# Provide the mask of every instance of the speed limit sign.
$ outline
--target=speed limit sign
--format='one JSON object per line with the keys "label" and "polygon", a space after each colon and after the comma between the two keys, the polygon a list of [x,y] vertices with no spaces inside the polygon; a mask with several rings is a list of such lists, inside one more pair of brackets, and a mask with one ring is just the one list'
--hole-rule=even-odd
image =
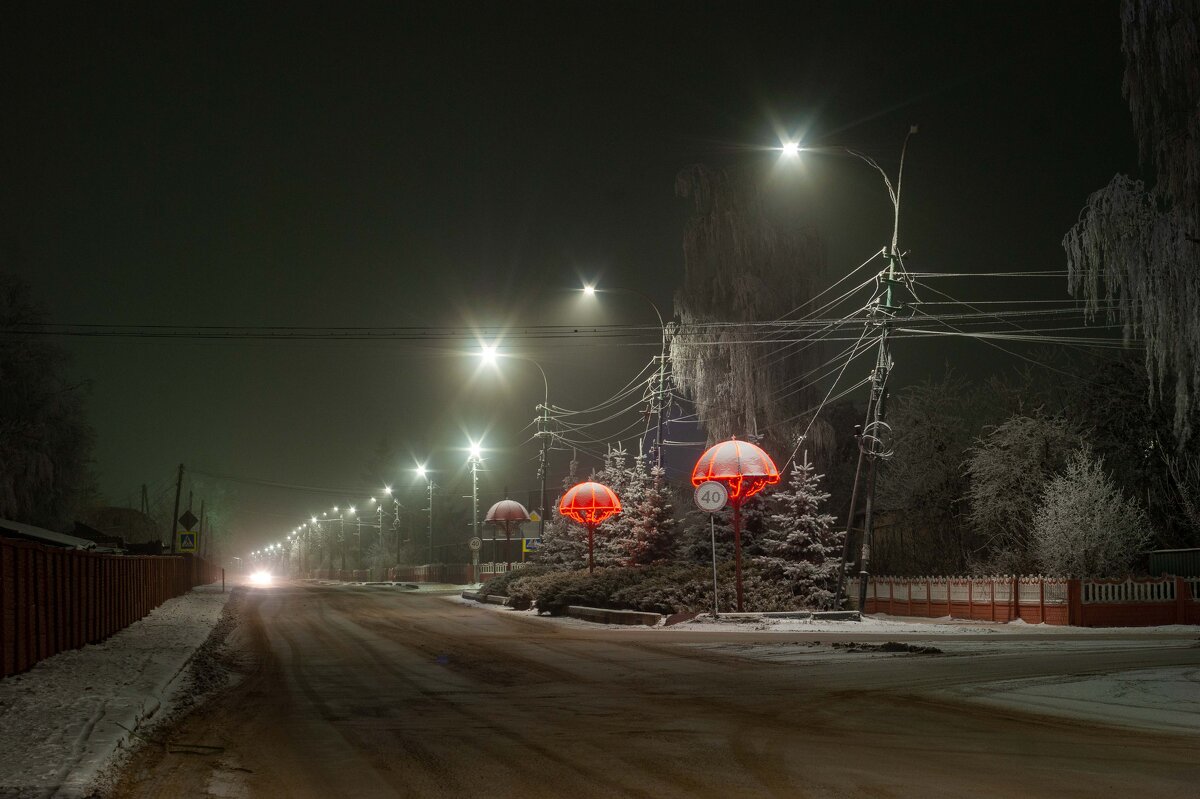
{"label": "speed limit sign", "polygon": [[482,541],[479,537],[472,537],[469,542],[469,547],[472,552],[476,552],[481,549]]}
{"label": "speed limit sign", "polygon": [[697,487],[694,494],[694,500],[697,507],[706,512],[714,513],[724,508],[728,500],[728,491],[724,484],[714,481],[706,481]]}

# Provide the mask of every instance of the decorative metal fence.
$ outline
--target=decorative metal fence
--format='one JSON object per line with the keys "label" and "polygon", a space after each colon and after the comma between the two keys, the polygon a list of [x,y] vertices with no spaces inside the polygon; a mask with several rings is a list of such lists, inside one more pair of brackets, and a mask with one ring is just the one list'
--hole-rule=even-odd
{"label": "decorative metal fence", "polygon": [[22,672],[51,655],[103,640],[141,618],[168,599],[185,594],[197,585],[212,583],[221,578],[221,569],[195,556],[125,556],[91,553],[0,537],[0,677]]}

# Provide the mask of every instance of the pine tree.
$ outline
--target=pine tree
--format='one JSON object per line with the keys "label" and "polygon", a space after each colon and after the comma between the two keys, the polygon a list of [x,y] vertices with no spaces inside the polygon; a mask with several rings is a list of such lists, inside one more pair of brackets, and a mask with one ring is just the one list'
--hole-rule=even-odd
{"label": "pine tree", "polygon": [[770,501],[776,511],[770,516],[770,526],[758,541],[763,553],[753,559],[767,578],[784,582],[799,606],[816,609],[829,609],[833,606],[844,534],[834,527],[835,518],[821,510],[831,495],[820,488],[823,475],[816,474],[806,452],[803,462],[794,466],[786,487],[773,493]]}
{"label": "pine tree", "polygon": [[626,562],[628,547],[634,536],[633,525],[636,510],[649,479],[646,473],[644,456],[639,454],[630,466],[628,460],[628,453],[620,443],[614,447],[610,447],[606,454],[603,467],[593,478],[612,489],[619,497],[623,510],[607,520],[597,529],[595,559],[598,566],[622,565]]}
{"label": "pine tree", "polygon": [[[572,570],[585,567],[587,550],[586,533],[572,520],[560,514],[558,510],[559,501],[555,500],[550,519],[546,520],[545,531],[537,552],[530,558],[533,562],[559,569]],[[578,482],[578,461],[574,459],[570,462],[568,473],[563,479],[562,494]]]}
{"label": "pine tree", "polygon": [[[624,542],[627,561],[630,565],[646,565],[671,559],[677,546],[677,523],[675,519],[670,487],[665,478],[664,469],[656,466],[650,472],[647,483],[641,490],[641,497],[629,511],[632,536]],[[644,461],[639,457],[638,463],[643,465],[642,471],[644,475]]]}

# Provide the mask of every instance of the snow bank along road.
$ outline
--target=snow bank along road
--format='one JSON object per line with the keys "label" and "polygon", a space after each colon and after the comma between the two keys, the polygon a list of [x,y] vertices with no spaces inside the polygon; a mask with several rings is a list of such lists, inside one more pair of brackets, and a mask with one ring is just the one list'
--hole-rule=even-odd
{"label": "snow bank along road", "polygon": [[0,680],[0,797],[52,796],[71,797],[89,793],[90,785],[139,726],[167,714],[175,705],[188,699],[184,669],[216,625],[230,596],[215,585],[198,587],[187,594],[168,600],[145,617],[100,643],[60,653],[37,664],[30,672]]}
{"label": "snow bank along road", "polygon": [[172,730],[172,740],[225,747],[222,755],[202,757],[148,749],[133,761],[116,791],[118,796],[354,797],[734,797],[1193,796],[1200,781],[1200,732],[1110,728],[1084,720],[1058,719],[956,698],[953,689],[992,683],[1154,668],[1183,669],[1200,667],[1195,635],[1125,641],[1097,639],[1056,650],[1041,633],[1038,647],[992,654],[979,644],[959,654],[931,655],[851,653],[840,650],[838,657],[783,660],[739,654],[739,647],[802,647],[806,642],[854,639],[852,634],[763,634],[586,628],[469,606],[438,595],[292,583],[249,593],[237,637],[252,655],[251,674]]}

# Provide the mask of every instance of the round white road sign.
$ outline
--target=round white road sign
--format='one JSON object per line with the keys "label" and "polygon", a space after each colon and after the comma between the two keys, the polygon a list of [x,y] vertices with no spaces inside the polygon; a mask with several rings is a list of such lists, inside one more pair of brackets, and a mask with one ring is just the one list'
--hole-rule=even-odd
{"label": "round white road sign", "polygon": [[482,545],[482,540],[478,537],[472,537],[469,542],[469,547],[471,551],[476,552],[480,550]]}
{"label": "round white road sign", "polygon": [[726,506],[728,499],[728,492],[725,485],[716,481],[707,481],[695,488],[694,499],[695,503],[701,510],[711,513],[717,512]]}

